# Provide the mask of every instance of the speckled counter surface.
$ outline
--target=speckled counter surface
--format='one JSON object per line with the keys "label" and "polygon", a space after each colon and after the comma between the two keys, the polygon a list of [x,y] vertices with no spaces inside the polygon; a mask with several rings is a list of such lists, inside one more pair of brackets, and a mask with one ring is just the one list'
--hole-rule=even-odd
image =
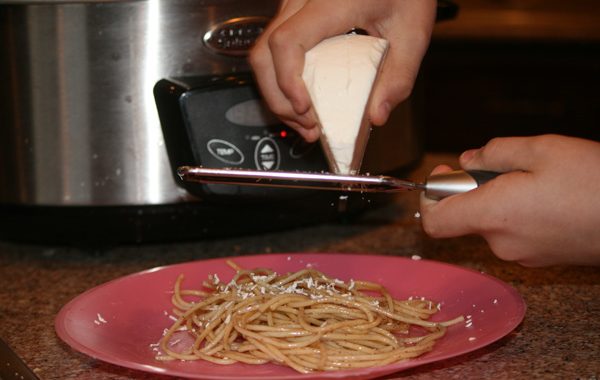
{"label": "speckled counter surface", "polygon": [[[480,350],[454,358],[398,373],[389,378],[429,379],[472,378],[528,379],[537,378],[578,379],[600,379],[600,268],[560,267],[533,269],[502,261],[493,256],[484,241],[476,236],[434,241],[423,235],[415,213],[418,208],[418,194],[400,194],[396,202],[382,209],[370,211],[353,222],[342,224],[333,223],[268,234],[177,244],[124,246],[98,249],[81,249],[0,242],[0,335],[42,379],[149,379],[157,376],[121,368],[92,359],[73,350],[56,336],[53,325],[55,316],[64,304],[87,289],[124,275],[157,266],[217,256],[280,252],[334,252],[367,253],[403,256],[415,255],[482,271],[514,286],[527,302],[527,312],[523,323],[506,337]],[[424,176],[435,163],[448,161],[449,156],[429,154],[414,175],[415,179]]]}

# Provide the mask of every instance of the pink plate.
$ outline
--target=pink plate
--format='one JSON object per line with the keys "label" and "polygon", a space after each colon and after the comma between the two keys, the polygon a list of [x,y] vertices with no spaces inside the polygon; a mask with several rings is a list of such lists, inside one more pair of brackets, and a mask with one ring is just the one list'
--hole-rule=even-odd
{"label": "pink plate", "polygon": [[512,287],[490,276],[467,269],[439,262],[388,256],[344,254],[272,254],[231,258],[244,268],[268,267],[281,273],[295,271],[310,265],[329,275],[343,280],[358,279],[374,281],[386,286],[395,298],[424,297],[440,303],[441,311],[435,316],[435,320],[451,319],[462,314],[466,320],[449,328],[447,334],[437,342],[434,350],[418,358],[381,367],[304,375],[286,367],[272,364],[258,365],[235,364],[231,365],[219,365],[201,361],[188,362],[176,361],[161,362],[156,360],[153,346],[160,338],[164,330],[174,322],[169,318],[171,310],[170,300],[174,283],[179,273],[186,276],[184,287],[198,286],[210,274],[216,273],[223,281],[229,281],[234,271],[221,259],[204,260],[156,268],[123,277],[94,288],[80,295],[64,306],[56,318],[55,325],[58,336],[73,348],[94,358],[120,366],[158,374],[200,379],[265,379],[374,378],[416,366],[457,356],[485,346],[507,335],[523,320],[526,307],[522,298]]}

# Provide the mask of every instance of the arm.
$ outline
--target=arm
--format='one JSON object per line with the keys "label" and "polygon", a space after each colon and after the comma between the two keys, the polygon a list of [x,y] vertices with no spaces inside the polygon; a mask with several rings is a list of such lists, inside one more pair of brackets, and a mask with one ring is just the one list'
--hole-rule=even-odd
{"label": "arm", "polygon": [[[451,237],[469,234],[480,234],[486,239],[494,253],[502,259],[516,261],[528,266],[541,266],[559,264],[600,265],[600,143],[581,139],[552,135],[524,138],[495,138],[481,149],[466,151],[460,158],[460,164],[465,169],[483,169],[505,173],[475,190],[437,202],[421,197],[421,210],[423,226],[428,235],[439,238]],[[447,166],[440,166],[433,171],[437,173],[449,170]]]}
{"label": "arm", "polygon": [[272,111],[309,141],[315,141],[320,136],[316,117],[307,91],[302,80],[305,52],[326,38],[345,33],[354,28],[364,29],[371,35],[388,39],[391,45],[380,76],[373,90],[371,107],[367,111],[371,121],[375,126],[384,124],[393,108],[410,95],[423,57],[429,44],[436,13],[436,0],[379,0],[375,1],[353,0],[282,0],[278,14],[259,39],[250,54],[250,61],[263,96]]}

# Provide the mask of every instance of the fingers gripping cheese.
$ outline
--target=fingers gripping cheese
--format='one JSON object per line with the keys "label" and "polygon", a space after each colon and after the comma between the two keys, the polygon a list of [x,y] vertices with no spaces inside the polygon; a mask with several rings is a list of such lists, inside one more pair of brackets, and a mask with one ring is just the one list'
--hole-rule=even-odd
{"label": "fingers gripping cheese", "polygon": [[364,35],[348,34],[326,39],[306,53],[303,78],[309,93],[321,127],[321,143],[333,172],[341,174],[355,174],[359,169],[371,126],[365,114],[371,91],[389,43],[383,39]]}

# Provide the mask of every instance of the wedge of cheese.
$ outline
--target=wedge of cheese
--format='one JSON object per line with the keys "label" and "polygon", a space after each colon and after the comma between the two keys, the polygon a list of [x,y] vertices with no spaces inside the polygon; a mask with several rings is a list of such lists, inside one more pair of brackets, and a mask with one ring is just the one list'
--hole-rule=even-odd
{"label": "wedge of cheese", "polygon": [[387,40],[364,35],[348,34],[326,39],[306,53],[303,78],[309,93],[321,127],[321,142],[332,172],[340,174],[356,174],[360,167],[371,126],[366,117],[365,112],[376,77],[388,47]]}

